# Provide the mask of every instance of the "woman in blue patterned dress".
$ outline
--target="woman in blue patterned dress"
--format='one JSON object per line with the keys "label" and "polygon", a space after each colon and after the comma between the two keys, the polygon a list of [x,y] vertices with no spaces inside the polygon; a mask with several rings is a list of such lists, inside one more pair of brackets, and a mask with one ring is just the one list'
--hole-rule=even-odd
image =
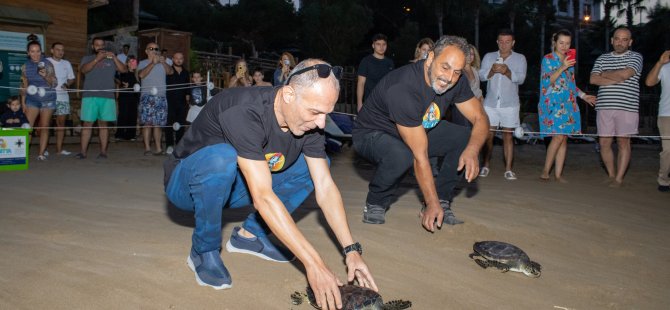
{"label": "woman in blue patterned dress", "polygon": [[581,134],[580,113],[576,98],[577,96],[590,103],[595,103],[595,96],[585,94],[575,85],[574,67],[577,59],[568,59],[567,55],[571,41],[571,33],[567,30],[560,30],[552,36],[552,53],[545,55],[542,61],[540,82],[541,86],[540,101],[538,105],[538,113],[540,125],[541,137],[552,136],[551,143],[548,145],[544,168],[540,177],[543,181],[548,181],[550,172],[553,165],[556,181],[565,182],[562,176],[567,150],[567,136],[573,134]]}

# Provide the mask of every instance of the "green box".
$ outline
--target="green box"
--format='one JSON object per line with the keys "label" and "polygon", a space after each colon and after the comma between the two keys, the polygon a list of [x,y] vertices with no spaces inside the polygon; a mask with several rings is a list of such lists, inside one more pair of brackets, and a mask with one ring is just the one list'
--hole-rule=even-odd
{"label": "green box", "polygon": [[0,128],[0,171],[28,170],[29,147],[30,145],[29,140],[31,129],[11,128]]}

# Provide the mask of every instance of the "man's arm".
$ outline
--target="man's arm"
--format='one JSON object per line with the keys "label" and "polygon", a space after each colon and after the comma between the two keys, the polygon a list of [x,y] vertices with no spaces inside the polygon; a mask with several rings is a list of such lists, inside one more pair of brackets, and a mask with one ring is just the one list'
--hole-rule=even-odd
{"label": "man's arm", "polygon": [[478,176],[479,172],[478,154],[488,135],[490,124],[486,113],[480,101],[473,97],[465,102],[459,103],[456,106],[458,109],[468,120],[473,126],[468,144],[459,158],[458,169],[459,171],[465,168],[465,176],[469,183]]}
{"label": "man's arm", "polygon": [[[333,180],[328,165],[327,160],[323,158],[313,158],[305,156],[306,161],[315,187],[315,193],[317,202],[322,210],[329,225],[339,241],[341,249],[354,243],[348,224],[340,192]],[[359,285],[370,288],[376,291],[378,290],[373,278],[369,271],[360,254],[355,251],[347,253],[345,259],[348,269],[348,281],[350,282],[357,278]]]}
{"label": "man's arm", "polygon": [[319,305],[323,306],[330,305],[327,309],[334,309],[336,305],[341,308],[341,299],[338,286],[342,284],[327,266],[313,247],[298,229],[294,221],[282,203],[272,190],[272,178],[265,161],[252,160],[243,158],[238,156],[238,165],[246,180],[252,180],[247,183],[254,206],[272,231],[284,245],[288,247],[305,266],[309,283],[314,291]]}
{"label": "man's arm", "polygon": [[443,211],[440,204],[435,185],[431,167],[429,162],[428,153],[428,139],[425,130],[422,126],[412,127],[407,127],[396,124],[402,139],[408,146],[413,154],[414,158],[414,165],[415,175],[424,198],[427,207],[422,216],[422,225],[429,231],[434,232],[436,227],[434,222],[437,221],[437,228],[441,228],[443,217]]}
{"label": "man's arm", "polygon": [[84,63],[80,64],[80,70],[79,70],[82,74],[86,74],[88,73],[94,69],[96,64],[104,58],[105,58],[105,53],[103,52],[98,52],[94,58],[90,61],[88,63]]}
{"label": "man's arm", "polygon": [[623,68],[625,69],[610,70],[606,70],[599,73],[592,73],[590,77],[590,83],[594,85],[601,86],[617,84],[622,82],[629,78],[635,74],[635,70],[631,68]]}
{"label": "man's arm", "polygon": [[356,94],[357,98],[357,111],[360,111],[363,105],[364,87],[366,81],[366,77],[358,75],[357,84]]}
{"label": "man's arm", "polygon": [[659,83],[660,79],[659,78],[660,70],[662,66],[670,62],[670,50],[666,50],[660,57],[657,62],[648,74],[645,81],[645,86],[652,87]]}

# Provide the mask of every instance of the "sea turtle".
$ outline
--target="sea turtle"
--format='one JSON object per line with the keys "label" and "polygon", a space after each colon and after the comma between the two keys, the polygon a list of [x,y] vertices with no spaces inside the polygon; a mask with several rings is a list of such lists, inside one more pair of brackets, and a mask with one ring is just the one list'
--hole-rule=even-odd
{"label": "sea turtle", "polygon": [[527,276],[535,278],[539,277],[541,273],[541,265],[530,260],[529,256],[521,249],[511,244],[499,241],[484,241],[476,242],[473,246],[474,253],[468,256],[475,261],[479,265],[483,268],[496,267],[504,272],[511,271],[519,272],[523,273]]}
{"label": "sea turtle", "polygon": [[[412,305],[410,301],[396,300],[384,303],[382,297],[376,292],[370,289],[356,285],[346,285],[340,286],[340,290],[342,301],[342,310],[397,310],[408,309]],[[291,294],[291,300],[294,305],[301,305],[305,300],[316,309],[322,309],[317,306],[315,297],[311,287],[307,286],[306,293],[297,292],[297,291]]]}

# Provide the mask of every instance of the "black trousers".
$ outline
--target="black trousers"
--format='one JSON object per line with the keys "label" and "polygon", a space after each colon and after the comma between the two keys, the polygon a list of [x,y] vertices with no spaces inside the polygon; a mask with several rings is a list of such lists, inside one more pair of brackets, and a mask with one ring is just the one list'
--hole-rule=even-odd
{"label": "black trousers", "polygon": [[138,112],[139,96],[135,96],[131,97],[126,98],[120,96],[118,104],[119,109],[118,113],[117,124],[118,127],[115,134],[116,139],[128,140],[136,138],[136,129]]}
{"label": "black trousers", "polygon": [[184,134],[186,127],[181,127],[177,132],[172,127],[175,122],[179,122],[182,126],[186,124],[186,118],[188,110],[188,106],[185,100],[169,100],[172,98],[168,98],[168,105],[167,126],[164,130],[165,139],[166,147],[173,146],[173,147],[180,141]]}
{"label": "black trousers", "polygon": [[[393,199],[396,191],[409,168],[413,166],[414,157],[408,146],[399,138],[381,131],[371,131],[364,133],[353,131],[353,146],[357,153],[371,162],[377,167],[373,178],[369,185],[369,190],[366,203],[388,207]],[[428,157],[445,157],[435,180],[436,188],[439,199],[451,200],[453,190],[460,180],[460,175],[458,171],[458,161],[470,138],[470,128],[454,124],[443,120],[435,127],[427,133],[428,139]]]}

